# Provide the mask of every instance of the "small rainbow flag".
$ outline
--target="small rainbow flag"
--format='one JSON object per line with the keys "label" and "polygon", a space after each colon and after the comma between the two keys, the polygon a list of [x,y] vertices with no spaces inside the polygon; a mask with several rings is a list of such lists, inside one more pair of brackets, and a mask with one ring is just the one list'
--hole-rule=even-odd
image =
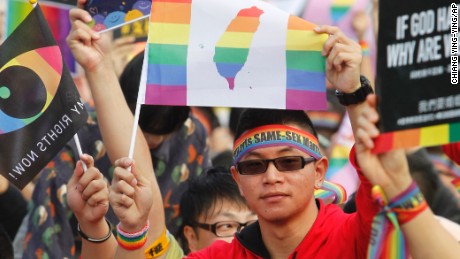
{"label": "small rainbow flag", "polygon": [[389,150],[421,146],[426,146],[424,147],[441,145],[460,141],[460,122],[452,122],[454,123],[443,124],[418,128],[383,133],[374,141],[375,145],[373,152],[380,153]]}
{"label": "small rainbow flag", "polygon": [[334,24],[337,24],[347,13],[353,5],[355,2],[355,0],[333,0],[330,9],[330,14]]}
{"label": "small rainbow flag", "polygon": [[[317,34],[312,30],[317,26],[292,15],[290,15],[288,23],[288,30],[286,40],[286,53],[287,75],[287,109],[301,109],[302,103],[307,102],[316,107],[323,107],[323,102],[326,98],[326,92],[324,91],[325,75],[325,60],[321,53],[325,37],[317,37]],[[310,44],[305,44],[307,42]]]}
{"label": "small rainbow flag", "polygon": [[272,108],[306,110],[326,109],[325,70],[325,59],[321,54],[322,47],[328,36],[316,34],[313,30],[315,25],[280,10],[267,3],[251,0],[224,0],[220,1],[204,0],[153,0],[149,28],[148,45],[142,80],[146,84],[141,86],[139,103],[161,105],[218,106]]}

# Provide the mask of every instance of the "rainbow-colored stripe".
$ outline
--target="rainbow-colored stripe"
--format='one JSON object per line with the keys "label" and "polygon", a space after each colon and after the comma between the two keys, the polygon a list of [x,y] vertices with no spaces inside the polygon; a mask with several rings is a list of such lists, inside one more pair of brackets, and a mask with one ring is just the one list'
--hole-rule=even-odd
{"label": "rainbow-colored stripe", "polygon": [[139,232],[133,233],[128,233],[121,229],[120,224],[120,222],[117,226],[117,234],[116,239],[118,244],[122,247],[127,250],[136,250],[142,248],[146,242],[148,237],[149,224],[148,220],[146,224]]}
{"label": "rainbow-colored stripe", "polygon": [[375,145],[373,152],[378,153],[390,150],[420,146],[436,146],[460,141],[460,122],[453,122],[455,123],[437,125],[405,130],[383,133],[374,141]]}
{"label": "rainbow-colored stripe", "polygon": [[[62,51],[62,57],[69,70],[74,73],[76,72],[76,62],[66,42],[66,38],[70,31],[71,25],[70,27],[69,11],[71,7],[70,5],[67,9],[64,5],[55,6],[57,5],[48,5],[46,2],[40,3],[41,9],[47,21],[53,35]],[[7,35],[11,34],[14,30],[25,18],[32,10],[32,6],[29,1],[21,0],[8,0],[7,27]]]}
{"label": "rainbow-colored stripe", "polygon": [[313,30],[316,25],[291,15],[288,21],[288,27],[286,41],[286,80],[286,84],[287,88],[286,93],[286,109],[303,109],[306,103],[319,109],[327,109],[326,99],[325,82],[325,59],[321,53],[323,45],[327,38],[327,35],[318,35]]}
{"label": "rainbow-colored stripe", "polygon": [[150,18],[148,41],[148,60],[147,81],[145,103],[165,105],[187,105],[187,90],[186,86],[187,82],[187,57],[190,29],[191,5],[192,0],[153,0]]}
{"label": "rainbow-colored stripe", "polygon": [[260,148],[276,146],[288,146],[296,148],[317,159],[321,158],[322,156],[320,152],[319,144],[317,138],[308,132],[295,128],[284,125],[278,125],[275,124],[271,125],[266,125],[252,129],[240,136],[234,143],[233,153],[235,164],[248,152],[255,149]]}
{"label": "rainbow-colored stripe", "polygon": [[[46,100],[40,112],[28,118],[18,119],[20,118],[14,118],[4,113],[0,109],[0,121],[2,121],[0,128],[0,134],[2,134],[17,130],[33,122],[45,112],[56,94],[62,75],[63,66],[61,53],[58,46],[49,46],[26,52],[10,60],[10,61],[0,68],[0,72],[11,67],[16,66],[25,67],[35,72],[35,73],[40,79],[46,89]],[[14,92],[14,88],[7,91]],[[30,84],[37,84],[34,82],[30,82]]]}
{"label": "rainbow-colored stripe", "polygon": [[460,177],[458,178],[457,178],[453,180],[451,181],[453,182],[451,182],[459,194],[460,192]]}
{"label": "rainbow-colored stripe", "polygon": [[381,187],[375,184],[372,189],[372,196],[373,198],[381,208],[379,213],[374,216],[372,224],[372,239],[369,243],[367,254],[367,259],[382,258],[388,259],[393,258],[408,258],[408,248],[398,222],[397,216],[392,209],[393,208],[391,202],[390,205]]}
{"label": "rainbow-colored stripe", "polygon": [[260,23],[260,17],[264,12],[255,6],[252,7],[240,10],[234,20],[229,25],[217,43],[215,49],[215,54],[213,59],[216,64],[217,69],[220,75],[226,79],[229,85],[229,89],[234,90],[234,81],[237,74],[242,68],[246,62],[254,35],[258,28]]}
{"label": "rainbow-colored stripe", "polygon": [[347,196],[346,191],[340,184],[333,183],[329,181],[324,181],[322,185],[321,189],[315,189],[314,193],[315,197],[316,198],[321,199],[327,203],[339,204],[343,204],[347,200]]}

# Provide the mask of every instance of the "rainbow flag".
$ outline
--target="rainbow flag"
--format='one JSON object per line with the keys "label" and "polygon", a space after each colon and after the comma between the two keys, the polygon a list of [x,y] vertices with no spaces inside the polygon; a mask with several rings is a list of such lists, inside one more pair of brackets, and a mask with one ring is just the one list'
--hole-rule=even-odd
{"label": "rainbow flag", "polygon": [[380,153],[389,150],[421,146],[436,146],[460,141],[460,122],[454,122],[443,124],[412,129],[389,132],[380,134],[374,141],[375,145],[373,152]]}
{"label": "rainbow flag", "polygon": [[245,0],[232,1],[228,0],[217,1],[207,0],[153,0],[149,28],[148,45],[142,79],[145,84],[141,86],[139,103],[163,105],[249,107],[309,110],[326,109],[325,72],[325,59],[321,54],[322,46],[328,35],[319,35],[312,31],[315,25],[284,12],[264,2]]}
{"label": "rainbow flag", "polygon": [[87,121],[87,113],[68,70],[65,64],[60,50],[49,28],[39,5],[37,5],[16,28],[8,37],[0,47],[0,144],[0,173],[17,187],[21,189],[37,175]]}

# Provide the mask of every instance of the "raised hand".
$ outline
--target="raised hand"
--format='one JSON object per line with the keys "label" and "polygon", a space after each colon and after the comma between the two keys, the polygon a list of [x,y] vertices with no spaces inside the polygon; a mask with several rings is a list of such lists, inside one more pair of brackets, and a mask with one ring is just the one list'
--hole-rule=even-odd
{"label": "raised hand", "polygon": [[362,58],[360,45],[347,37],[347,36],[336,27],[324,25],[314,29],[318,33],[325,33],[330,35],[323,47],[322,53],[326,58],[326,76],[328,81],[338,90],[345,93],[349,93],[353,92],[360,87],[360,66]]}
{"label": "raised hand", "polygon": [[[120,221],[122,229],[128,232],[134,232],[138,231],[146,224],[153,201],[153,195],[150,181],[139,173],[137,172],[135,162],[128,158],[121,158],[115,162],[116,169],[115,167],[114,175],[110,189],[109,199],[113,209]],[[159,210],[163,210],[163,208],[158,208]],[[131,171],[129,171],[129,167],[131,167]]]}
{"label": "raised hand", "polygon": [[93,20],[91,16],[86,10],[75,8],[70,11],[69,16],[70,14],[71,30],[67,38],[67,43],[73,55],[78,63],[83,66],[85,70],[93,71],[97,69],[102,69],[104,68],[103,64],[107,65],[111,68],[112,62],[109,55],[105,55],[110,52],[110,35],[102,35],[92,30],[87,24]]}
{"label": "raised hand", "polygon": [[380,133],[376,126],[376,122],[380,119],[376,109],[376,95],[369,95],[364,103],[354,126],[356,158],[363,173],[369,180],[373,184],[380,185],[384,190],[388,198],[392,198],[406,189],[412,181],[404,150],[395,150],[376,155],[371,152],[374,146],[373,138],[377,137]]}
{"label": "raised hand", "polygon": [[[75,214],[79,222],[94,223],[103,219],[109,208],[108,191],[107,181],[106,183],[103,176],[98,169],[94,167],[94,161],[92,157],[88,155],[82,155],[77,163],[74,173],[68,183],[67,202],[70,208]],[[88,168],[86,172],[83,171],[82,162],[86,164]]]}

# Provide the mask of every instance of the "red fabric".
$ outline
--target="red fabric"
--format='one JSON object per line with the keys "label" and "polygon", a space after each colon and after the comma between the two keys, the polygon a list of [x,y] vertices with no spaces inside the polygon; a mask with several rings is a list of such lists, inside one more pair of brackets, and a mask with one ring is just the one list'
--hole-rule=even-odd
{"label": "red fabric", "polygon": [[[295,258],[299,259],[308,258],[366,258],[368,243],[369,243],[372,220],[378,209],[371,197],[371,184],[359,173],[361,183],[356,198],[357,213],[349,214],[344,213],[337,205],[325,205],[321,202],[319,213],[311,229],[304,239],[289,258]],[[241,258],[256,259],[261,258],[248,250],[235,238],[231,244],[221,241],[216,241],[213,245],[203,250],[188,255],[186,259],[223,258]],[[354,160],[354,148],[350,154],[350,159],[353,165],[357,168]]]}
{"label": "red fabric", "polygon": [[441,146],[444,152],[447,156],[458,164],[460,165],[460,142],[456,142],[458,143],[453,143]]}

